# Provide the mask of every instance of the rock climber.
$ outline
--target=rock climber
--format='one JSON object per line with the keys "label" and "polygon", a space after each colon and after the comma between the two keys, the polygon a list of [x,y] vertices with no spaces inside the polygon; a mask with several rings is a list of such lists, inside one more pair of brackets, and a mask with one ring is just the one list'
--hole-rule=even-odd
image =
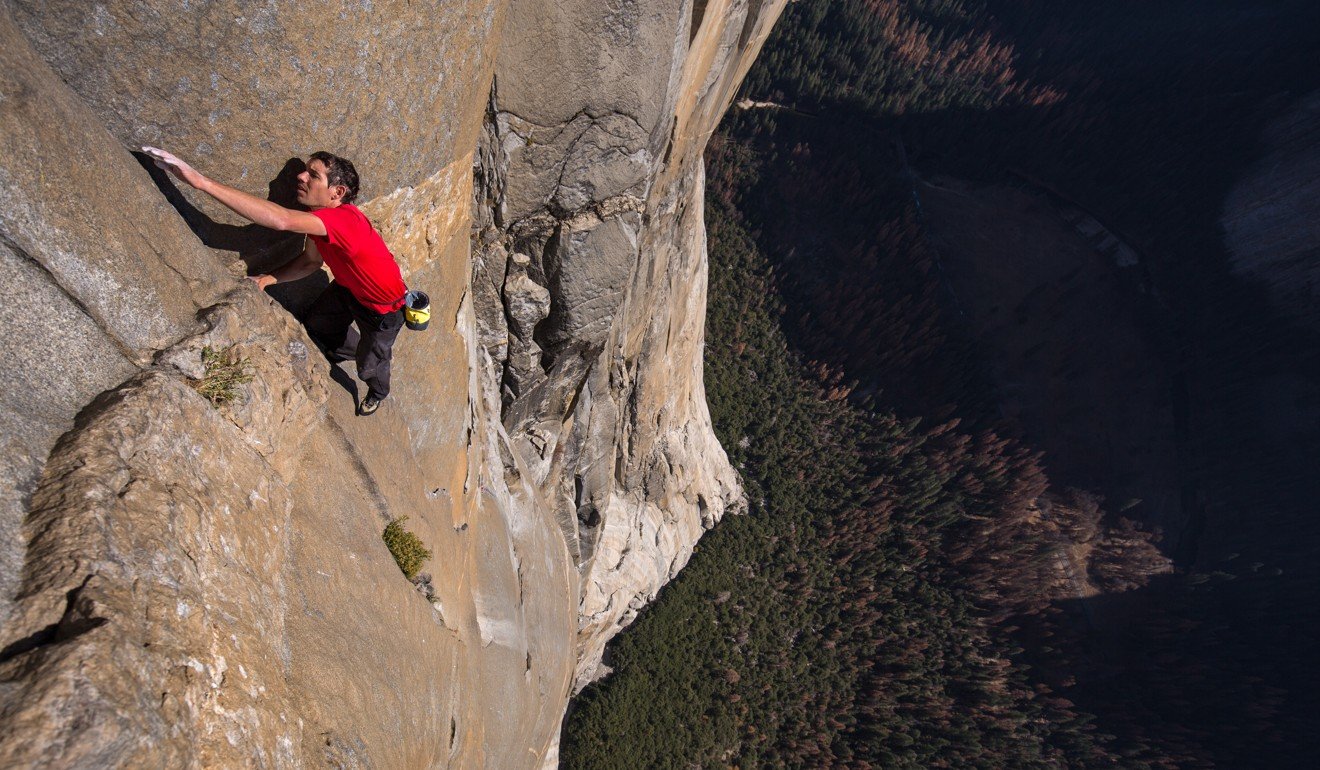
{"label": "rock climber", "polygon": [[302,254],[271,273],[248,276],[261,290],[277,283],[295,281],[316,272],[325,262],[335,279],[302,316],[309,335],[333,362],[355,359],[358,376],[369,388],[358,406],[358,415],[372,415],[389,394],[392,347],[403,325],[406,288],[397,261],[365,215],[351,203],[359,192],[359,177],[351,161],[326,152],[312,153],[298,178],[297,201],[309,210],[290,209],[207,178],[175,155],[156,148],[142,148],[158,166],[256,224],[276,230],[301,233],[307,236]]}

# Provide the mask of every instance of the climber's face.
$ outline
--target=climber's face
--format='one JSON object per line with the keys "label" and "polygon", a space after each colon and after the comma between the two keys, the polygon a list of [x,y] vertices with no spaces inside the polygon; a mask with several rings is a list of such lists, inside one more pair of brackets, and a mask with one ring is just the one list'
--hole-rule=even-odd
{"label": "climber's face", "polygon": [[337,206],[348,189],[342,185],[328,185],[328,169],[323,161],[314,159],[307,164],[306,170],[298,175],[297,199],[299,203],[313,209]]}

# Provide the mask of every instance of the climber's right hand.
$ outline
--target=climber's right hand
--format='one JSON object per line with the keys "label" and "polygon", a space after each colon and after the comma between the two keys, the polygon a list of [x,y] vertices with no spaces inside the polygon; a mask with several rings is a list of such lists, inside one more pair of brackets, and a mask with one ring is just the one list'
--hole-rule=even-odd
{"label": "climber's right hand", "polygon": [[274,276],[267,274],[261,274],[246,277],[256,285],[259,290],[265,290],[268,286],[276,284],[277,280]]}
{"label": "climber's right hand", "polygon": [[143,145],[142,151],[154,160],[156,166],[171,173],[190,186],[198,189],[206,181],[206,177],[182,160],[173,154],[158,148]]}

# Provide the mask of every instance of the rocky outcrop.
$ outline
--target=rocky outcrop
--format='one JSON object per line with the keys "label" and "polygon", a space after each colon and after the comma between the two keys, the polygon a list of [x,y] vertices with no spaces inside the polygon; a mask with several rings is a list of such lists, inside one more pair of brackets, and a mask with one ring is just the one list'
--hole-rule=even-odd
{"label": "rocky outcrop", "polygon": [[[388,0],[311,10],[297,4],[220,2],[185,12],[158,0],[38,3],[16,0],[0,14],[0,279],[6,484],[0,485],[0,760],[6,766],[534,766],[554,761],[559,723],[569,692],[599,674],[602,645],[685,563],[702,530],[742,504],[736,478],[711,432],[700,376],[705,283],[701,150],[783,2],[407,2]],[[252,226],[142,167],[125,148],[164,145],[216,177],[277,201],[288,192],[289,159],[323,147],[357,159],[366,179],[363,206],[399,257],[410,284],[428,289],[434,305],[431,331],[407,335],[396,349],[396,392],[377,417],[355,419],[352,398],[289,314],[324,277],[266,298],[240,277],[289,257],[299,242]],[[403,516],[432,550],[430,600],[403,578],[379,537],[386,522]],[[255,375],[231,405],[213,406],[194,389],[207,375],[206,352],[223,350]]]}

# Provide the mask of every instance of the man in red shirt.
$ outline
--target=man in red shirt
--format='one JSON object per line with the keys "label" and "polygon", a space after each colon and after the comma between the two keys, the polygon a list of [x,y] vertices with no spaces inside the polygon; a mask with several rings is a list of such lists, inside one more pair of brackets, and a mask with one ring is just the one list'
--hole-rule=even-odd
{"label": "man in red shirt", "polygon": [[172,154],[150,147],[142,149],[161,167],[254,223],[276,230],[298,232],[309,236],[301,256],[269,274],[250,276],[259,288],[303,278],[318,270],[324,261],[336,279],[306,312],[303,320],[309,334],[334,362],[355,359],[359,377],[369,387],[357,410],[360,415],[372,415],[389,393],[392,346],[403,325],[403,307],[406,290],[397,262],[366,216],[351,203],[360,189],[357,172],[350,161],[325,152],[312,153],[299,179],[297,199],[308,211],[289,209],[209,179]]}

